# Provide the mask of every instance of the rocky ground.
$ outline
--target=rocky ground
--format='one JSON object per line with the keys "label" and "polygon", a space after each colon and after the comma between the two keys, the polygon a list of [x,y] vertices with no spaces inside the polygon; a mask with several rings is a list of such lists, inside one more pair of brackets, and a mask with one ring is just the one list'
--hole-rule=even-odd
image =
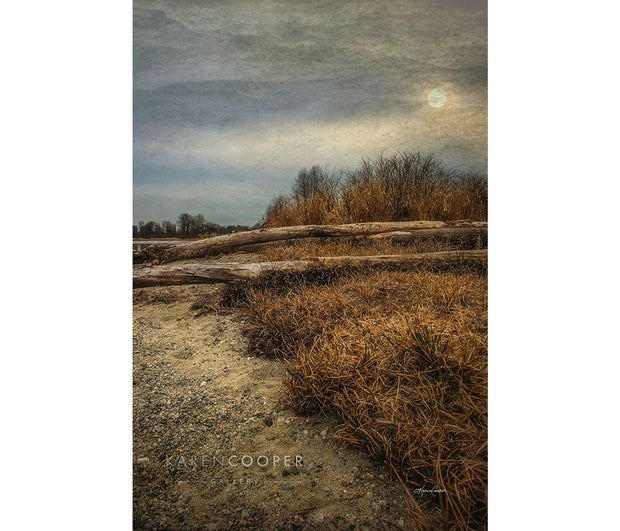
{"label": "rocky ground", "polygon": [[201,314],[190,307],[197,296],[220,288],[209,286],[187,286],[174,288],[152,288],[137,294],[134,305],[133,399],[134,443],[134,529],[152,530],[287,529],[407,529],[406,496],[395,479],[391,480],[381,465],[366,458],[359,450],[345,448],[332,437],[338,422],[335,418],[298,416],[288,404],[280,383],[284,369],[276,361],[248,356],[238,317],[213,313]]}

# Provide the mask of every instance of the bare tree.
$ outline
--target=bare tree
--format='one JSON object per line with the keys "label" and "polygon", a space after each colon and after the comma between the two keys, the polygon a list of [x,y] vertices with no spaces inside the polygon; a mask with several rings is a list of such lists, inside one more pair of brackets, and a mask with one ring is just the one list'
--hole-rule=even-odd
{"label": "bare tree", "polygon": [[162,222],[162,227],[163,235],[167,237],[175,237],[176,235],[176,225],[171,222],[172,221],[166,220]]}
{"label": "bare tree", "polygon": [[337,184],[337,179],[332,175],[318,165],[314,165],[310,170],[304,168],[300,170],[293,185],[293,195],[296,199],[305,201],[311,198],[316,194],[322,192],[333,193]]}
{"label": "bare tree", "polygon": [[191,222],[192,216],[187,213],[183,213],[179,215],[177,223],[178,223],[180,235],[182,237],[186,237],[190,236],[191,226]]}

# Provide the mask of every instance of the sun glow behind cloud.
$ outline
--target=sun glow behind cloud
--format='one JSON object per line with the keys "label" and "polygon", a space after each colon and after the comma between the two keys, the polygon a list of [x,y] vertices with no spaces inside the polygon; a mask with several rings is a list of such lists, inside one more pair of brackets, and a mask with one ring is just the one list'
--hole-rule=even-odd
{"label": "sun glow behind cloud", "polygon": [[[316,164],[333,168],[357,166],[361,158],[399,149],[417,149],[434,152],[448,165],[485,171],[486,163],[486,12],[464,8],[461,0],[450,0],[441,6],[432,2],[325,2],[235,1],[208,4],[187,0],[174,2],[135,0],[134,43],[134,190],[135,218],[172,218],[182,211],[220,211],[224,216],[215,222],[256,222],[275,193],[285,191],[300,168]],[[434,87],[442,87],[450,96],[444,107],[432,108],[426,98]],[[209,192],[216,189],[228,191],[219,195]]]}

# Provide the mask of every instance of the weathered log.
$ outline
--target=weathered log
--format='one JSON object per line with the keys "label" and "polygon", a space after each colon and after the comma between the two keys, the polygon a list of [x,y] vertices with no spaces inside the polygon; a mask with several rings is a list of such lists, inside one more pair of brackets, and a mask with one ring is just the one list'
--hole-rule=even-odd
{"label": "weathered log", "polygon": [[406,244],[419,243],[433,241],[440,243],[454,244],[464,246],[476,245],[479,242],[486,246],[488,238],[488,233],[486,223],[484,226],[466,227],[449,227],[443,228],[423,229],[412,231],[399,231],[383,233],[372,235],[368,238],[375,239],[390,239],[393,243],[402,244]]}
{"label": "weathered log", "polygon": [[487,260],[487,250],[467,250],[465,251],[446,251],[408,255],[358,256],[323,257],[289,261],[251,263],[247,264],[235,263],[209,263],[178,265],[142,266],[134,269],[133,282],[133,288],[208,283],[225,283],[242,280],[249,280],[258,278],[264,274],[274,272],[301,272],[313,269],[322,269],[346,266],[346,267],[359,268],[384,264],[408,265],[429,262],[458,262],[470,260]]}
{"label": "weathered log", "polygon": [[488,226],[486,222],[473,222],[472,221],[421,221],[399,222],[377,222],[336,225],[310,225],[262,229],[209,238],[176,245],[155,244],[138,251],[134,251],[134,263],[141,263],[160,264],[224,253],[245,246],[260,243],[312,237],[368,236],[374,234],[397,231],[409,231],[442,229],[479,228]]}

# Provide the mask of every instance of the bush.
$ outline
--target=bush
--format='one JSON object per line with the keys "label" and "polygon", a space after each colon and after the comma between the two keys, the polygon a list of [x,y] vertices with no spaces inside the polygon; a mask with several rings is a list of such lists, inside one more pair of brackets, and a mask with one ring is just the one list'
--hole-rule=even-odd
{"label": "bush", "polygon": [[269,206],[261,224],[266,227],[286,226],[308,224],[324,224],[384,221],[427,220],[450,220],[467,219],[484,222],[487,218],[487,178],[481,174],[461,173],[447,169],[432,155],[426,155],[418,152],[404,151],[389,157],[381,155],[373,159],[363,159],[358,169],[339,173],[329,173],[317,166],[310,169],[301,169],[294,183],[291,196],[279,195]]}

